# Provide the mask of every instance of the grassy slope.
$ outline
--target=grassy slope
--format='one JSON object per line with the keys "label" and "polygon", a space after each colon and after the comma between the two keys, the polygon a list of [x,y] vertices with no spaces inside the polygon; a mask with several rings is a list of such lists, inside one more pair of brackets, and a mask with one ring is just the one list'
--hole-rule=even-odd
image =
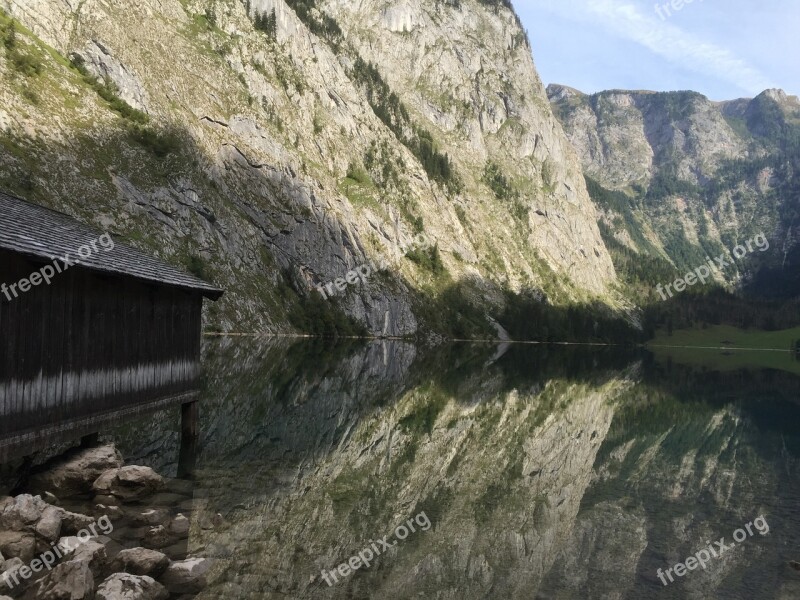
{"label": "grassy slope", "polygon": [[[647,345],[650,350],[654,352],[659,360],[671,359],[675,363],[691,364],[724,371],[746,368],[768,368],[784,370],[800,375],[800,361],[796,360],[788,351],[792,342],[800,338],[800,327],[779,331],[742,330],[724,324],[703,329],[696,328],[674,331],[670,337],[662,329]],[[742,348],[745,350],[730,350],[730,348]]]}

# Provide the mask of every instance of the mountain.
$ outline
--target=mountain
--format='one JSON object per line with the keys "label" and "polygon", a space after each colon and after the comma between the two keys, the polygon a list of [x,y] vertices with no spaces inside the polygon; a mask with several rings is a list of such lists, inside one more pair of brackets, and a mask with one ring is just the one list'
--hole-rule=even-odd
{"label": "mountain", "polygon": [[[605,91],[591,96],[560,84],[547,87],[549,99],[583,165],[594,199],[598,204],[601,230],[619,268],[628,279],[642,263],[651,269],[660,261],[684,272],[703,264],[707,257],[714,257],[762,233],[770,242],[770,251],[750,253],[745,261],[735,261],[719,281],[748,286],[764,295],[788,297],[800,295],[800,101],[780,90],[767,90],[754,99],[713,102],[696,92]],[[649,259],[645,262],[631,260],[631,255]]]}
{"label": "mountain", "polygon": [[[423,325],[446,334],[492,331],[509,292],[524,292],[557,306],[576,302],[623,306],[611,257],[602,240],[577,156],[554,116],[534,66],[528,39],[509,3],[499,0],[403,1],[389,5],[375,0],[145,0],[135,3],[2,0],[0,64],[0,188],[74,216],[227,288],[223,301],[207,310],[206,328],[229,331],[368,331],[386,335],[412,335]],[[386,261],[389,270],[349,285],[328,302],[314,292],[360,266]],[[431,243],[413,246],[419,234]]]}

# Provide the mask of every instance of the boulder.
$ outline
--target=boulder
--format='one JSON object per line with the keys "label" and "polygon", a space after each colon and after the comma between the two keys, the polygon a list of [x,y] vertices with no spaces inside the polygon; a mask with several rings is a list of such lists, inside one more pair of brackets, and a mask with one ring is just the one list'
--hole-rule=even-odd
{"label": "boulder", "polygon": [[82,530],[88,529],[95,521],[94,517],[68,511],[62,510],[61,514],[62,524],[62,532],[69,535],[76,534]]}
{"label": "boulder", "polygon": [[112,564],[112,569],[116,572],[124,572],[136,575],[147,575],[151,577],[157,578],[165,571],[169,564],[169,558],[161,552],[139,547],[138,548],[126,549],[119,552]]}
{"label": "boulder", "polygon": [[63,510],[49,505],[42,513],[41,517],[36,525],[35,529],[36,533],[48,542],[53,542],[59,539],[62,527],[62,516]]}
{"label": "boulder", "polygon": [[112,495],[125,501],[137,500],[152,494],[164,486],[164,479],[149,467],[131,465],[115,469],[111,469],[101,474],[94,483],[92,487],[95,492],[104,495]]}
{"label": "boulder", "polygon": [[161,525],[151,528],[145,533],[143,540],[143,545],[150,548],[163,548],[170,545],[174,541],[173,538],[165,527]]}
{"label": "boulder", "polygon": [[59,539],[58,546],[62,555],[65,556],[71,555],[77,547],[81,545],[82,542],[75,536],[64,536]]}
{"label": "boulder", "polygon": [[44,492],[48,491],[61,498],[83,493],[89,492],[94,481],[103,473],[109,470],[121,467],[123,463],[122,457],[111,443],[100,447],[74,450],[48,463],[42,472],[33,475],[30,479],[28,486],[31,490]]}
{"label": "boulder", "polygon": [[25,564],[23,560],[17,557],[9,558],[5,560],[1,568],[0,567],[0,572],[4,573],[13,571],[21,567]]}
{"label": "boulder", "polygon": [[189,519],[180,512],[171,522],[169,526],[169,531],[176,536],[183,538],[188,536],[190,525]]}
{"label": "boulder", "polygon": [[154,526],[166,523],[169,519],[169,512],[165,509],[149,509],[131,517],[137,523]]}
{"label": "boulder", "polygon": [[85,562],[94,574],[98,575],[107,563],[107,554],[105,545],[95,540],[89,540],[80,544],[74,551],[74,553],[71,560]]}
{"label": "boulder", "polygon": [[48,505],[38,496],[33,496],[29,494],[23,494],[13,498],[3,500],[2,507],[2,513],[0,513],[0,530],[6,530],[21,531],[26,530],[33,531],[35,524],[41,517],[44,510]]}
{"label": "boulder", "polygon": [[28,582],[17,573],[26,564],[19,558],[12,558],[5,561],[1,570],[3,574],[3,584],[0,584],[0,589],[12,596],[19,596],[25,589]]}
{"label": "boulder", "polygon": [[29,562],[34,558],[36,544],[34,535],[30,533],[17,531],[6,531],[0,530],[0,551],[5,557],[22,559],[25,563]]}
{"label": "boulder", "polygon": [[42,579],[38,582],[36,600],[80,600],[93,598],[94,589],[94,577],[88,562],[83,560],[71,560],[58,565]]}
{"label": "boulder", "polygon": [[99,585],[95,600],[167,600],[169,594],[163,586],[150,577],[121,573],[117,573],[110,576]]}
{"label": "boulder", "polygon": [[167,568],[159,580],[171,593],[199,593],[207,584],[207,575],[212,563],[209,559],[201,558],[194,558],[181,561],[172,562]]}

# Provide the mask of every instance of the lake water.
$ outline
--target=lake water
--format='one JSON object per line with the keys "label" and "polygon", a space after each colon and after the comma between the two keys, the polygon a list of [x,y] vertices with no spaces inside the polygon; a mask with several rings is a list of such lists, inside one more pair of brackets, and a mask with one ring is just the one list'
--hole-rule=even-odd
{"label": "lake water", "polygon": [[[616,348],[462,345],[426,350],[401,342],[340,345],[223,339],[206,343],[201,441],[196,458],[189,553],[217,559],[209,587],[200,598],[389,598],[492,599],[800,598],[800,574],[789,563],[800,558],[800,377],[771,369],[722,373],[655,361],[648,352]],[[150,465],[168,475],[177,472],[179,412],[174,409],[117,427],[111,434],[130,462]]]}

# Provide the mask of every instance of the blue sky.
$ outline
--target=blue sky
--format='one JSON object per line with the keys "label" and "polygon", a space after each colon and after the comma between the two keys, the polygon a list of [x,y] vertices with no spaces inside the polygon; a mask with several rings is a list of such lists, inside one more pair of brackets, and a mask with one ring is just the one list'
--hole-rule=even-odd
{"label": "blue sky", "polygon": [[590,93],[608,89],[695,90],[715,100],[752,97],[768,88],[779,87],[791,94],[800,94],[800,4],[797,0],[695,0],[676,11],[668,0],[515,0],[514,5],[530,35],[534,59],[544,83],[562,83]]}

